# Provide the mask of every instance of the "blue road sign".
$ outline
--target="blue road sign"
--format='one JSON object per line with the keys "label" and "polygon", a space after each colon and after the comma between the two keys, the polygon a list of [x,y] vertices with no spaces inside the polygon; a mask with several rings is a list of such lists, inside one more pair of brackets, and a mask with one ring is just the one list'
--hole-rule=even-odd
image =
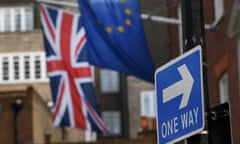
{"label": "blue road sign", "polygon": [[161,144],[172,143],[176,142],[193,135],[203,130],[205,122],[204,119],[204,107],[202,69],[202,64],[201,47],[197,45],[197,47],[177,58],[168,63],[156,70],[155,75],[155,85],[157,100],[157,114],[158,136],[158,143]]}

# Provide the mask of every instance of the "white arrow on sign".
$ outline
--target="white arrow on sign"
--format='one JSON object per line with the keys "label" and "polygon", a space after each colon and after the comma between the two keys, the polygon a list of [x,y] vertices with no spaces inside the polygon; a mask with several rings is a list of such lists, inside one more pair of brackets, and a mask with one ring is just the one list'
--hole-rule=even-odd
{"label": "white arrow on sign", "polygon": [[164,89],[163,90],[163,103],[165,103],[181,95],[182,93],[182,98],[181,103],[179,107],[179,109],[181,109],[187,106],[188,104],[189,99],[191,91],[193,86],[194,80],[186,65],[185,64],[178,67],[178,70],[182,78],[183,79],[179,81],[168,87]]}

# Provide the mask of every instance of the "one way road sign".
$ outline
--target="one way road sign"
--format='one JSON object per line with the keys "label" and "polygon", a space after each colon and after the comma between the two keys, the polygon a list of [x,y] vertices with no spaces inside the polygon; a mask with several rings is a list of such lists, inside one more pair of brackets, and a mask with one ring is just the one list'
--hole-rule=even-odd
{"label": "one way road sign", "polygon": [[173,143],[188,137],[197,133],[203,130],[205,121],[204,120],[204,111],[203,88],[202,72],[201,47],[199,46],[196,47],[183,55],[161,67],[156,71],[155,76],[155,83],[157,99],[157,113],[158,135],[158,143],[160,144]]}

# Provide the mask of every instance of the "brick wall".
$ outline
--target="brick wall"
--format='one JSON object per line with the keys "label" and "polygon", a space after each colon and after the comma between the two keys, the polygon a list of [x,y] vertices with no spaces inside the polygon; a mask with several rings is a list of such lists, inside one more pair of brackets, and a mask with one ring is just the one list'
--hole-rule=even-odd
{"label": "brick wall", "polygon": [[32,128],[33,130],[32,123],[32,108],[31,97],[28,97],[26,91],[17,91],[15,92],[4,92],[0,93],[0,106],[1,104],[0,113],[1,116],[0,121],[0,139],[1,143],[14,143],[14,136],[15,138],[14,129],[14,123],[15,125],[14,118],[14,113],[12,109],[12,105],[16,99],[17,98],[21,98],[22,102],[23,102],[23,106],[19,113],[19,141],[20,143],[31,142],[33,141],[32,136]]}
{"label": "brick wall", "polygon": [[23,32],[5,33],[0,33],[0,44],[1,42],[0,48],[0,52],[21,52],[38,51],[42,51],[44,50],[42,33],[41,32],[40,30],[34,30],[36,31],[27,32]]}
{"label": "brick wall", "polygon": [[[208,70],[208,84],[210,104],[211,107],[215,106],[220,104],[219,81],[222,75],[226,72],[228,72],[229,86],[229,91],[231,115],[231,119],[233,138],[234,143],[239,143],[240,141],[239,137],[240,133],[239,127],[240,127],[239,120],[240,122],[239,102],[240,104],[239,93],[239,81],[236,80],[239,79],[238,65],[237,52],[237,48],[236,41],[228,37],[227,34],[228,27],[230,15],[232,10],[233,2],[235,0],[230,0],[228,1],[224,1],[224,17],[220,22],[216,30],[206,30],[205,34],[206,36],[206,42],[207,54],[208,64],[207,62]],[[176,53],[178,47],[178,37],[174,35],[178,34],[177,26],[170,25],[168,28],[168,35],[169,41],[168,45],[170,50],[171,57],[175,57],[179,54]],[[206,24],[212,24],[214,20],[214,0],[204,0],[204,19]],[[168,14],[172,17],[177,17],[176,9],[169,9]]]}
{"label": "brick wall", "polygon": [[0,92],[11,91],[24,90],[28,88],[30,86],[34,88],[37,93],[39,93],[39,94],[44,101],[47,102],[51,100],[52,99],[51,96],[51,92],[49,83],[45,82],[46,83],[36,83],[20,84],[4,84],[6,85],[1,84],[0,87]]}
{"label": "brick wall", "polygon": [[[47,136],[49,136],[50,143],[51,142],[57,142],[62,141],[63,136],[62,133],[62,128],[60,127],[54,127],[52,123],[52,114],[50,110],[47,106],[46,103],[35,90],[33,92],[32,90],[33,100],[33,134],[34,142],[37,143],[44,143]],[[68,128],[64,128],[65,133],[64,140],[66,142],[79,142],[83,140],[84,140],[84,133],[82,130],[78,129]]]}
{"label": "brick wall", "polygon": [[[23,106],[19,113],[19,143],[28,143],[26,142],[35,143],[44,143],[49,135],[49,142],[61,142],[63,138],[62,132],[62,128],[54,127],[52,124],[52,114],[50,110],[47,106],[45,102],[40,96],[34,89],[30,87],[30,88],[20,90],[0,92],[0,116],[1,114],[0,123],[0,139],[1,143],[10,143],[8,144],[14,143],[14,115],[13,111],[11,107],[16,98],[20,98],[23,102]],[[83,141],[85,136],[83,130],[69,128],[65,128],[65,132],[64,141],[67,142],[74,142],[74,143],[78,142]]]}
{"label": "brick wall", "polygon": [[[7,85],[0,84],[0,92],[20,91],[25,90],[30,86],[33,87],[34,91],[37,93],[32,102],[33,102],[34,106],[28,109],[34,111],[34,115],[25,116],[32,119],[32,127],[30,132],[32,135],[29,141],[33,141],[43,143],[48,134],[50,141],[54,142],[58,142],[62,140],[62,132],[61,128],[53,128],[52,123],[52,115],[46,107],[46,103],[51,100],[51,92],[50,87],[48,82],[43,82],[39,83],[15,84],[5,84]],[[28,32],[22,32],[0,33],[0,53],[10,53],[25,52],[44,51],[43,37],[40,29]],[[76,142],[83,141],[85,136],[83,131],[78,129],[69,128],[65,128],[65,134],[64,138],[66,142]],[[6,130],[5,126],[2,130]],[[11,132],[13,132],[11,127],[10,126]],[[0,137],[2,135],[0,132]],[[5,101],[4,104],[5,106]]]}
{"label": "brick wall", "polygon": [[[150,133],[145,133],[138,136],[138,138],[129,140],[120,139],[104,140],[100,140],[96,142],[92,142],[86,143],[82,142],[78,143],[64,143],[67,144],[157,144],[157,141],[156,132],[148,132]],[[50,143],[53,144],[63,144],[61,143]]]}
{"label": "brick wall", "polygon": [[140,105],[140,92],[145,90],[154,90],[154,85],[152,84],[147,83],[134,77],[129,76],[127,82],[128,80],[128,88],[127,86],[128,92],[128,96],[129,114],[129,133],[131,138],[137,138],[138,132],[142,131],[140,130],[141,126]]}

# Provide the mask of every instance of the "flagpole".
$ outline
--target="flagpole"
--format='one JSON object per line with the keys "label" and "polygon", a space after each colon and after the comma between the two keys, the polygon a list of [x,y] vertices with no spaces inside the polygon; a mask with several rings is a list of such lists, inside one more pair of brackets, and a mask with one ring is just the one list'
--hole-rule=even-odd
{"label": "flagpole", "polygon": [[36,0],[37,2],[41,2],[50,4],[54,4],[64,6],[74,7],[78,8],[78,4],[76,3],[63,1],[49,0]]}
{"label": "flagpole", "polygon": [[[168,24],[181,24],[181,20],[176,19],[172,18],[162,17],[164,16],[158,16],[147,14],[141,14],[141,18],[145,20],[156,21],[156,22],[160,22]],[[58,5],[71,7],[78,8],[78,3],[70,2],[63,1],[49,0],[37,0],[37,2],[41,2],[45,3]]]}
{"label": "flagpole", "polygon": [[[148,14],[143,14],[145,13],[141,14],[141,17],[142,19],[151,21],[164,23],[167,24],[175,24],[179,25],[182,24],[182,21],[178,19],[165,17],[161,16],[152,15]],[[45,3],[58,5],[71,7],[78,8],[78,3],[62,1],[50,0],[36,0],[37,2],[41,2]],[[208,30],[216,29],[218,20],[216,20],[212,23],[214,24],[205,24],[205,29]]]}
{"label": "flagpole", "polygon": [[170,24],[181,24],[181,20],[176,19],[172,18],[170,18],[159,16],[147,14],[141,14],[141,18],[145,20],[147,20],[159,22]]}

